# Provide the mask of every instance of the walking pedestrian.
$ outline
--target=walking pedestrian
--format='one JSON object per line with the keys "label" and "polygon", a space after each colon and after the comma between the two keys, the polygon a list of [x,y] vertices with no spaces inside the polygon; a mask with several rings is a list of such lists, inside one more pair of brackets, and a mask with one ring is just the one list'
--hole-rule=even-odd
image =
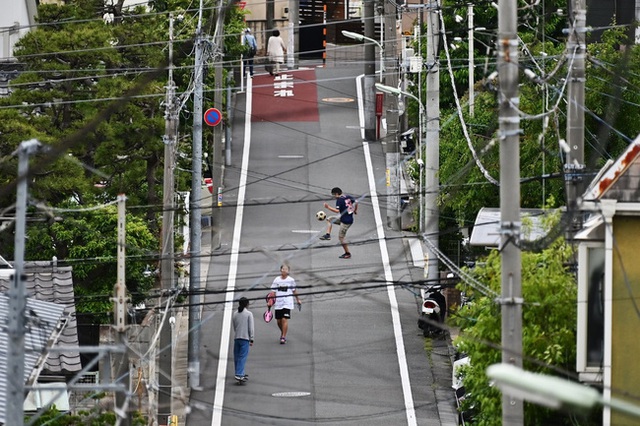
{"label": "walking pedestrian", "polygon": [[238,382],[243,382],[247,380],[248,376],[245,372],[245,367],[249,352],[249,348],[253,345],[254,339],[254,321],[253,314],[247,309],[249,305],[249,301],[246,297],[242,297],[239,301],[238,310],[234,314],[232,319],[235,337],[234,342],[234,356],[235,378]]}
{"label": "walking pedestrian", "polygon": [[286,265],[280,266],[280,276],[276,277],[271,285],[271,289],[276,292],[275,311],[275,317],[281,333],[280,340],[280,344],[285,344],[287,340],[288,322],[291,316],[291,311],[294,307],[294,296],[299,309],[301,308],[301,302],[297,292],[295,280],[289,276],[290,268]]}
{"label": "walking pedestrian", "polygon": [[283,40],[280,36],[280,32],[278,29],[274,29],[271,36],[269,37],[267,47],[267,54],[270,61],[274,64],[275,68],[274,72],[270,72],[271,75],[279,75],[280,71],[280,65],[284,63],[284,55],[286,52],[286,48]]}
{"label": "walking pedestrian", "polygon": [[336,199],[336,207],[331,207],[328,203],[324,202],[324,207],[334,213],[339,213],[339,216],[333,216],[327,217],[327,229],[325,234],[319,240],[330,240],[332,228],[333,224],[340,225],[339,234],[339,240],[345,252],[338,258],[346,259],[350,259],[351,255],[346,242],[346,236],[347,232],[354,220],[353,215],[357,214],[358,204],[354,197],[343,193],[340,187],[334,187],[331,191],[332,196]]}
{"label": "walking pedestrian", "polygon": [[245,67],[245,71],[248,71],[250,76],[253,76],[254,72],[254,58],[257,52],[257,43],[255,37],[251,34],[251,30],[248,28],[245,29],[244,42],[247,46],[248,50],[246,54]]}

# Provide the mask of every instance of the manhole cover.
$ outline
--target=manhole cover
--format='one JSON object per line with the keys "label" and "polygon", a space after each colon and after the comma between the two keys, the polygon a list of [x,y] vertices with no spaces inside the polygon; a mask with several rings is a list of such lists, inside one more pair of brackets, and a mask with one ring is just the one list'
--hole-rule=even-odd
{"label": "manhole cover", "polygon": [[272,394],[273,397],[284,397],[288,398],[301,397],[308,396],[311,394],[308,392],[304,392],[294,391],[292,392],[281,392]]}
{"label": "manhole cover", "polygon": [[322,101],[325,102],[341,103],[345,103],[354,102],[354,100],[353,98],[343,97],[335,97],[331,98],[323,98]]}

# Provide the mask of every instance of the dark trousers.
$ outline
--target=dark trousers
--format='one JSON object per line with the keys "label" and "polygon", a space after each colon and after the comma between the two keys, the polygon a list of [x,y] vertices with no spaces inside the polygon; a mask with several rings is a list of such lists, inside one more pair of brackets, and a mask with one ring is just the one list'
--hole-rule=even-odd
{"label": "dark trousers", "polygon": [[253,64],[254,66],[254,61],[253,56],[249,57],[245,60],[245,72],[249,72],[249,73],[252,77],[254,73]]}

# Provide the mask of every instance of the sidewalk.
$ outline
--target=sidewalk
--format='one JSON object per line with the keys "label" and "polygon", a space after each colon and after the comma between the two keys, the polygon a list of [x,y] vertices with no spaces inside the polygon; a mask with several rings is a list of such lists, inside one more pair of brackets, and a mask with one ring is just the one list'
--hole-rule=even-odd
{"label": "sidewalk", "polygon": [[[175,319],[176,319],[173,331],[173,337],[174,341],[172,357],[173,361],[172,382],[175,386],[173,388],[173,412],[178,418],[178,424],[173,426],[186,426],[187,409],[189,405],[191,394],[188,377],[189,317],[189,307],[181,307],[176,310]],[[210,234],[209,229],[203,226],[202,230],[201,259],[201,277],[207,277],[209,266],[209,259],[206,255],[211,253]],[[191,264],[187,261],[184,266],[189,270]],[[185,285],[189,286],[189,280],[187,275]]]}
{"label": "sidewalk", "polygon": [[[450,328],[450,332],[443,336],[426,339],[425,362],[429,363],[431,373],[433,381],[430,385],[433,387],[436,401],[437,412],[440,426],[458,426],[458,415],[456,406],[455,393],[452,387],[452,371],[455,352],[452,341],[457,335],[458,331]],[[405,242],[405,246],[409,252],[407,256],[408,262],[407,267],[412,281],[416,282],[424,279],[424,257],[422,244],[412,244],[416,241],[415,233],[404,231],[400,234]]]}

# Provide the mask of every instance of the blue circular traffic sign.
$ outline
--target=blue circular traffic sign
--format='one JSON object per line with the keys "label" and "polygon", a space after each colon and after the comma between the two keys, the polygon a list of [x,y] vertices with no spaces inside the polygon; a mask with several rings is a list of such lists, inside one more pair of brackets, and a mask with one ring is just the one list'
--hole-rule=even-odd
{"label": "blue circular traffic sign", "polygon": [[210,126],[217,126],[222,120],[222,113],[216,108],[210,108],[205,112],[204,117],[204,121]]}

